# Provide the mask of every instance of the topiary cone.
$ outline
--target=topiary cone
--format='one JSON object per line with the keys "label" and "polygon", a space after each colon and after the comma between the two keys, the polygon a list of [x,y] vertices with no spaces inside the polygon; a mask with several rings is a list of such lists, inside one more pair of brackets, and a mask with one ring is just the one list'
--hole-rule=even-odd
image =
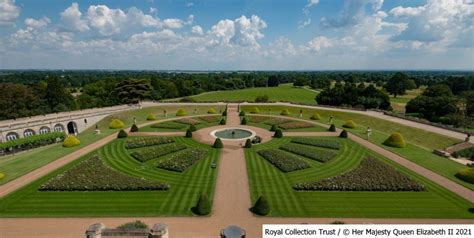
{"label": "topiary cone", "polygon": [[246,125],[247,124],[247,120],[246,117],[243,117],[241,121],[241,125]]}
{"label": "topiary cone", "polygon": [[124,138],[128,137],[128,135],[123,129],[121,130],[120,130],[117,136],[117,138]]}
{"label": "topiary cone", "polygon": [[283,133],[281,129],[276,129],[273,137],[276,138],[282,138],[283,137]]}
{"label": "topiary cone", "polygon": [[133,124],[130,130],[130,132],[138,132],[139,130],[136,124]]}
{"label": "topiary cone", "polygon": [[329,128],[329,131],[332,132],[336,132],[336,128],[334,124],[331,124]]}
{"label": "topiary cone", "polygon": [[343,126],[343,127],[351,129],[355,129],[357,127],[356,123],[352,120],[348,120]]}
{"label": "topiary cone", "polygon": [[81,141],[74,136],[70,135],[63,141],[63,147],[73,147],[79,145],[80,145]]}
{"label": "topiary cone", "polygon": [[195,214],[200,215],[208,215],[211,211],[211,205],[209,201],[208,197],[206,194],[202,194],[199,199],[195,207],[192,208],[192,210]]}
{"label": "topiary cone", "polygon": [[216,138],[215,143],[214,141],[213,147],[218,149],[223,148],[223,144],[220,138]]}
{"label": "topiary cone", "polygon": [[244,147],[247,148],[251,148],[252,147],[252,143],[251,139],[247,139]]}
{"label": "topiary cone", "polygon": [[257,200],[255,204],[251,209],[252,212],[258,215],[264,216],[270,213],[270,206],[267,200],[264,196],[260,196]]}
{"label": "topiary cone", "polygon": [[186,133],[185,137],[188,138],[192,138],[192,132],[189,128],[186,132]]}
{"label": "topiary cone", "polygon": [[273,132],[277,130],[279,128],[275,125],[272,125],[270,129],[270,131],[274,131]]}
{"label": "topiary cone", "polygon": [[383,144],[387,146],[399,148],[403,148],[406,147],[406,143],[403,137],[400,133],[396,132],[395,132],[386,140],[385,141]]}

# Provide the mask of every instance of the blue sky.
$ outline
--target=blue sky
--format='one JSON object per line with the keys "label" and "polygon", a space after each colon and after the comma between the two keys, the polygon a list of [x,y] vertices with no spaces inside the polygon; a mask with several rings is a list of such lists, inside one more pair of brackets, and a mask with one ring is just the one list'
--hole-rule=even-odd
{"label": "blue sky", "polygon": [[151,69],[216,70],[295,70],[370,69],[451,69],[474,70],[474,0],[272,0],[250,1],[144,0],[95,1],[31,0],[0,0],[0,68],[8,69],[35,68],[62,69]]}

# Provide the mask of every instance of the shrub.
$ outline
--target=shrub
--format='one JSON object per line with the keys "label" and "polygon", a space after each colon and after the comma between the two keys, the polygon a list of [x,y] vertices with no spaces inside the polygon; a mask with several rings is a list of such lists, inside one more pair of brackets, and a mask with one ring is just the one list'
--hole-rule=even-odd
{"label": "shrub", "polygon": [[319,113],[315,113],[309,118],[312,120],[321,120],[322,117],[321,117]]}
{"label": "shrub", "polygon": [[79,143],[81,143],[79,139],[78,139],[74,136],[71,135],[67,137],[63,142],[63,147],[68,147],[66,148],[73,147],[79,145],[81,144]]}
{"label": "shrub", "polygon": [[301,144],[308,145],[325,148],[338,150],[340,147],[340,146],[339,142],[332,140],[322,139],[318,138],[302,137],[293,137],[291,141],[292,143],[296,143]]}
{"label": "shrub", "polygon": [[196,205],[196,206],[191,209],[196,215],[201,215],[201,216],[210,214],[211,210],[211,205],[207,195],[205,194],[201,194],[203,195],[200,195],[199,199]]}
{"label": "shrub", "polygon": [[195,132],[197,129],[195,125],[191,124],[189,127],[189,130],[193,132]]}
{"label": "shrub", "polygon": [[357,126],[355,122],[351,120],[348,120],[343,126],[343,127],[351,129],[355,129]]}
{"label": "shrub", "polygon": [[424,191],[425,187],[421,184],[387,164],[377,159],[368,157],[362,161],[358,168],[344,174],[314,182],[306,182],[297,184],[293,187],[297,190],[307,190],[330,191]]}
{"label": "shrub", "polygon": [[339,137],[342,138],[348,138],[348,132],[345,130],[344,130],[340,133]]}
{"label": "shrub", "polygon": [[283,172],[289,172],[303,169],[311,167],[310,166],[310,164],[303,160],[291,154],[282,151],[277,149],[269,149],[267,150],[261,150],[257,152],[258,154],[275,166]]}
{"label": "shrub", "polygon": [[252,146],[252,140],[251,139],[247,139],[245,143],[245,146],[243,147],[247,148],[251,148]]}
{"label": "shrub", "polygon": [[110,122],[109,127],[111,129],[119,129],[124,127],[125,126],[123,122],[124,121],[122,121],[118,119],[114,119]]}
{"label": "shrub", "polygon": [[222,116],[226,117],[227,115],[227,108],[223,111]]}
{"label": "shrub", "polygon": [[146,119],[146,120],[151,121],[156,120],[156,116],[153,114],[148,114],[147,118]]}
{"label": "shrub", "polygon": [[118,138],[124,138],[128,137],[128,134],[122,129],[121,129],[118,134],[117,137]]}
{"label": "shrub", "polygon": [[244,117],[242,116],[246,116],[246,113],[244,111],[240,111],[239,114],[239,116]]}
{"label": "shrub", "polygon": [[192,132],[189,128],[186,132],[185,137],[188,138],[192,138]]}
{"label": "shrub", "polygon": [[246,117],[243,117],[241,121],[241,125],[247,125],[247,121]]}
{"label": "shrub", "polygon": [[336,132],[336,128],[334,124],[331,124],[328,130],[331,132]]}
{"label": "shrub", "polygon": [[216,109],[212,108],[209,108],[207,112],[209,114],[216,114],[217,113]]}
{"label": "shrub", "polygon": [[165,144],[148,147],[138,149],[131,153],[131,156],[137,160],[141,162],[145,162],[152,159],[182,150],[188,148],[184,145],[179,143],[173,143],[171,144]]}
{"label": "shrub", "polygon": [[274,134],[273,137],[276,138],[282,138],[283,137],[283,133],[281,129],[276,129]]}
{"label": "shrub", "polygon": [[2,180],[5,176],[5,174],[4,173],[0,173],[0,180]]}
{"label": "shrub", "polygon": [[277,130],[278,129],[277,125],[272,125],[270,129],[270,131],[274,131],[273,132]]}
{"label": "shrub", "polygon": [[289,113],[288,109],[283,109],[280,114],[281,115],[287,116],[290,115],[290,111]]}
{"label": "shrub", "polygon": [[119,226],[116,228],[123,230],[128,230],[143,229],[147,229],[149,228],[147,224],[141,221],[137,220],[135,221],[126,223]]}
{"label": "shrub", "polygon": [[130,130],[130,132],[138,132],[139,130],[139,129],[136,124],[133,124]]}
{"label": "shrub", "polygon": [[269,96],[267,95],[260,95],[262,96],[257,96],[254,101],[256,102],[265,103],[263,102],[268,102],[269,100]]}
{"label": "shrub", "polygon": [[403,137],[400,133],[396,132],[395,132],[386,140],[385,140],[383,144],[387,146],[399,148],[403,148],[406,147],[406,143]]}
{"label": "shrub", "polygon": [[280,147],[280,149],[299,155],[304,157],[324,163],[335,157],[337,154],[333,152],[320,149],[316,147],[312,147],[304,145],[298,144],[289,143]]}
{"label": "shrub", "polygon": [[179,152],[168,159],[164,161],[160,161],[160,163],[158,163],[158,168],[166,169],[171,171],[182,172],[189,168],[197,162],[202,159],[206,157],[208,152],[207,150],[198,148],[192,148]]}
{"label": "shrub", "polygon": [[222,118],[219,123],[221,125],[225,125],[226,123],[226,119],[224,118]]}
{"label": "shrub", "polygon": [[218,149],[223,148],[223,144],[220,138],[216,138],[215,143],[214,141],[213,147]]}
{"label": "shrub", "polygon": [[456,157],[460,157],[467,158],[472,159],[470,160],[474,159],[474,147],[470,147],[472,148],[469,148],[455,152],[454,151],[454,156]]}
{"label": "shrub", "polygon": [[176,116],[186,116],[187,114],[187,112],[183,109],[178,109],[176,113]]}
{"label": "shrub", "polygon": [[474,183],[474,168],[469,168],[461,170],[455,175],[458,179],[460,179],[469,183]]}
{"label": "shrub", "polygon": [[260,196],[257,200],[255,204],[251,209],[252,212],[258,215],[264,216],[269,214],[270,210],[270,206],[267,200],[264,196]]}
{"label": "shrub", "polygon": [[151,146],[155,145],[166,144],[175,142],[174,138],[170,137],[133,137],[135,138],[126,140],[125,144],[125,148],[128,149],[133,149],[138,148]]}
{"label": "shrub", "polygon": [[253,107],[251,111],[251,114],[258,114],[260,112],[258,108],[259,107]]}
{"label": "shrub", "polygon": [[113,169],[104,163],[97,155],[91,158],[83,161],[71,169],[51,179],[40,187],[38,191],[127,191],[150,190],[169,190],[169,184],[126,175]]}
{"label": "shrub", "polygon": [[53,133],[40,134],[9,141],[0,144],[0,150],[2,150],[7,154],[24,150],[32,149],[38,147],[55,143],[59,141],[63,141],[66,136],[66,134],[62,132],[51,132]]}

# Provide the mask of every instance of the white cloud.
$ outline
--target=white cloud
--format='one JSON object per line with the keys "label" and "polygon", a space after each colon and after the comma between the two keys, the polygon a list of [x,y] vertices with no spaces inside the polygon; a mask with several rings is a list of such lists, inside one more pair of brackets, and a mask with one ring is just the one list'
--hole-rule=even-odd
{"label": "white cloud", "polygon": [[194,25],[191,29],[192,33],[200,35],[203,35],[204,32],[203,31],[202,27],[201,27],[197,25],[195,27]]}
{"label": "white cloud", "polygon": [[25,24],[27,27],[36,28],[40,28],[45,27],[52,21],[49,18],[45,17],[42,18],[37,20],[32,18],[29,18],[25,19]]}
{"label": "white cloud", "polygon": [[397,17],[412,17],[420,15],[424,9],[423,5],[422,7],[405,7],[399,6],[390,10],[390,14],[391,14]]}
{"label": "white cloud", "polygon": [[192,2],[188,2],[184,5],[189,8],[189,7],[193,7],[194,5],[194,3]]}
{"label": "white cloud", "polygon": [[300,29],[305,27],[311,24],[311,18],[309,17],[310,9],[314,6],[316,6],[319,2],[319,0],[308,0],[307,4],[304,7],[302,11],[303,11],[304,17],[305,19],[298,22],[298,28]]}
{"label": "white cloud", "polygon": [[183,27],[184,23],[181,19],[165,19],[163,22],[164,27],[169,28],[175,29]]}
{"label": "white cloud", "polygon": [[18,17],[20,13],[20,9],[19,7],[15,5],[15,0],[0,0],[0,25],[14,25],[16,20]]}
{"label": "white cloud", "polygon": [[80,12],[78,3],[74,2],[72,5],[60,13],[62,25],[66,30],[84,32],[84,31],[88,31],[90,29],[86,20],[82,18],[82,13]]}
{"label": "white cloud", "polygon": [[314,38],[313,38],[308,44],[309,49],[314,51],[318,52],[326,48],[328,48],[332,46],[333,45],[332,43],[327,37],[323,36],[319,36]]}
{"label": "white cloud", "polygon": [[158,9],[153,7],[150,7],[149,12],[151,14],[153,14],[157,13]]}
{"label": "white cloud", "polygon": [[366,6],[372,6],[372,11],[375,12],[379,11],[382,7],[384,2],[383,0],[353,0],[349,1],[344,1],[343,9],[340,13],[338,17],[334,18],[321,18],[321,26],[328,28],[342,28],[351,27],[358,24],[363,21],[366,15]]}

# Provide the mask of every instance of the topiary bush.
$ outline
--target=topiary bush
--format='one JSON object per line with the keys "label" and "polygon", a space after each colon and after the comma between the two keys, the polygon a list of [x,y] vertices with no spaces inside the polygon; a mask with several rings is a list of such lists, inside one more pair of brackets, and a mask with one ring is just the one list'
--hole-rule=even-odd
{"label": "topiary bush", "polygon": [[283,109],[280,114],[281,115],[287,116],[290,115],[290,111],[289,113],[288,109]]}
{"label": "topiary bush", "polygon": [[247,121],[246,117],[243,117],[241,121],[241,125],[247,125]]}
{"label": "topiary bush", "polygon": [[194,213],[201,216],[210,214],[211,210],[211,205],[207,195],[206,194],[202,194],[199,199],[196,205],[196,206],[191,209],[193,213]]}
{"label": "topiary bush", "polygon": [[263,216],[268,215],[270,211],[270,206],[267,200],[264,196],[260,196],[257,200],[255,204],[251,209],[251,211],[255,214]]}
{"label": "topiary bush", "polygon": [[226,117],[227,115],[227,108],[223,111],[222,116]]}
{"label": "topiary bush", "polygon": [[178,109],[176,113],[176,116],[186,116],[187,114],[187,112],[183,109]]}
{"label": "topiary bush", "polygon": [[400,133],[396,132],[395,132],[386,140],[385,140],[383,144],[387,146],[399,148],[403,148],[406,147],[406,143],[403,137]]}
{"label": "topiary bush", "polygon": [[348,120],[343,126],[344,128],[355,129],[357,126],[355,122],[351,120]]}
{"label": "topiary bush", "polygon": [[334,124],[331,124],[329,128],[329,131],[332,132],[336,132],[336,128]]}
{"label": "topiary bush", "polygon": [[240,111],[239,116],[243,117],[244,116],[247,114],[243,111]]}
{"label": "topiary bush", "polygon": [[215,143],[214,141],[213,147],[219,149],[223,148],[223,144],[220,138],[216,138]]}
{"label": "topiary bush", "polygon": [[123,129],[121,130],[120,130],[117,136],[117,138],[124,138],[128,137],[128,135]]}
{"label": "topiary bush", "polygon": [[251,114],[258,114],[260,112],[258,108],[259,107],[253,107],[251,111]]}
{"label": "topiary bush", "polygon": [[139,129],[136,124],[133,124],[130,130],[130,132],[138,132],[139,130]]}
{"label": "topiary bush", "polygon": [[283,133],[281,129],[276,129],[273,137],[276,138],[282,138],[283,137]]}
{"label": "topiary bush", "polygon": [[63,147],[68,147],[66,148],[73,147],[79,145],[80,145],[81,141],[74,136],[70,135],[63,141]]}
{"label": "topiary bush", "polygon": [[348,138],[348,132],[345,130],[344,130],[340,133],[339,137],[342,138]]}
{"label": "topiary bush", "polygon": [[111,129],[119,129],[124,127],[125,126],[123,122],[124,121],[122,121],[118,119],[114,119],[110,122],[109,127]]}
{"label": "topiary bush", "polygon": [[153,114],[148,114],[147,118],[146,119],[146,120],[151,121],[156,120],[156,116]]}
{"label": "topiary bush", "polygon": [[457,178],[462,180],[466,182],[474,184],[474,168],[466,168],[461,170],[455,175]]}
{"label": "topiary bush", "polygon": [[244,149],[245,148],[251,148],[252,147],[252,143],[251,139],[247,139],[245,143]]}
{"label": "topiary bush", "polygon": [[312,120],[321,120],[322,117],[321,117],[319,113],[315,113],[309,118]]}
{"label": "topiary bush", "polygon": [[5,176],[5,174],[4,173],[0,173],[0,180],[2,180]]}
{"label": "topiary bush", "polygon": [[189,128],[186,132],[185,137],[188,138],[192,138],[192,132]]}
{"label": "topiary bush", "polygon": [[278,128],[278,126],[276,125],[272,125],[270,129],[270,131],[271,131],[275,132]]}
{"label": "topiary bush", "polygon": [[195,125],[193,124],[192,123],[189,127],[189,131],[190,130],[193,132],[195,132],[197,129]]}
{"label": "topiary bush", "polygon": [[212,108],[209,108],[207,112],[209,114],[216,114],[217,113],[216,109]]}
{"label": "topiary bush", "polygon": [[226,119],[222,118],[219,123],[221,125],[225,125],[226,123]]}

